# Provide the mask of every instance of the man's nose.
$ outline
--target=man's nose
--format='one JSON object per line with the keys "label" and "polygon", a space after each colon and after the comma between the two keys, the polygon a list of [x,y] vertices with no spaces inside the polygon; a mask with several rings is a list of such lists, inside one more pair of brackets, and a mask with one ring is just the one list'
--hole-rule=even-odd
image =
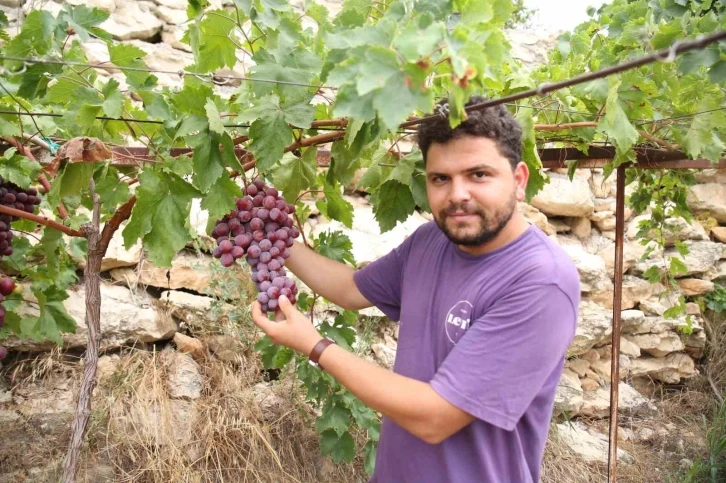
{"label": "man's nose", "polygon": [[461,203],[470,200],[470,195],[467,183],[462,180],[457,180],[453,180],[451,185],[450,200],[454,203]]}

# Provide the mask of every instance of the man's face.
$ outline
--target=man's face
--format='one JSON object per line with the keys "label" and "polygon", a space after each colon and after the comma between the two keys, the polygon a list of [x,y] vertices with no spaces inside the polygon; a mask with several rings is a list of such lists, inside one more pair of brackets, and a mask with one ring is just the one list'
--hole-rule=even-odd
{"label": "man's face", "polygon": [[508,223],[516,209],[517,201],[523,199],[528,176],[528,172],[524,163],[520,163],[513,171],[509,160],[500,154],[495,141],[483,137],[465,136],[451,140],[445,144],[433,143],[429,148],[426,166],[426,182],[428,199],[435,221],[450,240],[458,245],[471,247],[483,245],[495,238]]}

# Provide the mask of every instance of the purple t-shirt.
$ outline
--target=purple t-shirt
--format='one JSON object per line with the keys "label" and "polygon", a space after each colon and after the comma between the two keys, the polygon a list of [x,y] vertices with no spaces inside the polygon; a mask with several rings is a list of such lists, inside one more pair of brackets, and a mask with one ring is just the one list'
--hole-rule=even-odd
{"label": "purple t-shirt", "polygon": [[356,272],[355,281],[362,294],[393,320],[400,321],[398,347],[393,370],[399,374],[430,383],[435,391],[451,403],[474,416],[473,422],[438,445],[427,444],[384,416],[374,474],[370,481],[376,483],[526,483],[539,481],[540,467],[553,409],[555,393],[564,365],[567,349],[575,334],[580,296],[579,275],[570,257],[534,225],[509,245],[481,256],[467,254],[449,241],[433,221],[421,227],[390,253]]}

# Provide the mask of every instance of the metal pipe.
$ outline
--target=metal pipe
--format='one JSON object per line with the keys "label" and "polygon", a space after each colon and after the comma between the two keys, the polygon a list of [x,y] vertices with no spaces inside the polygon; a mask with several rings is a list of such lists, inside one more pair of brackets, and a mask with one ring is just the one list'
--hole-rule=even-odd
{"label": "metal pipe", "polygon": [[619,390],[619,367],[622,295],[624,227],[625,181],[625,166],[621,165],[617,168],[616,193],[616,239],[615,244],[613,314],[612,341],[611,368],[610,414],[608,468],[608,483],[616,483],[617,454],[618,412]]}

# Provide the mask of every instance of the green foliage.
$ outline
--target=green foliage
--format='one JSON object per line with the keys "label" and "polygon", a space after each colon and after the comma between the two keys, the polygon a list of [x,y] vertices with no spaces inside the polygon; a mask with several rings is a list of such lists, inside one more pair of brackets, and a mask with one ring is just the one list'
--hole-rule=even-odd
{"label": "green foliage", "polygon": [[706,306],[711,310],[718,312],[726,312],[726,287],[715,283],[714,291],[710,293],[705,296]]}

